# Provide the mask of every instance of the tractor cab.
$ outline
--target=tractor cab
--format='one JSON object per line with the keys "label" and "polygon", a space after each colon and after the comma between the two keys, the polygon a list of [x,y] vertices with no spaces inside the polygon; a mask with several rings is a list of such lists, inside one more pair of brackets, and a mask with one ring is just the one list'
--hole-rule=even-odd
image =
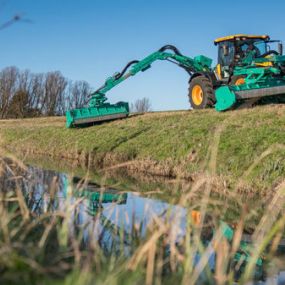
{"label": "tractor cab", "polygon": [[[256,58],[260,58],[268,56],[272,54],[282,54],[282,45],[280,41],[271,41],[269,35],[248,35],[238,34],[240,35],[235,35],[216,39],[214,43],[218,46],[218,63],[215,71],[216,75],[219,80],[228,80],[231,75],[232,75],[234,67],[239,66],[248,65]],[[274,43],[278,43],[277,51],[271,47]]]}

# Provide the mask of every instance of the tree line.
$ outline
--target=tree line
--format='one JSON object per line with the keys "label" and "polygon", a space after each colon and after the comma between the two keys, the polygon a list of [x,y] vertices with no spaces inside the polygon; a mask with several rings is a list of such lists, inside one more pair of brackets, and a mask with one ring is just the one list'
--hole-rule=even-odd
{"label": "tree line", "polygon": [[[65,115],[66,111],[75,108],[81,108],[87,105],[89,97],[92,91],[90,85],[85,81],[71,81],[64,77],[59,71],[55,71],[46,73],[33,73],[28,70],[21,71],[16,67],[8,67],[0,71],[0,119],[37,117],[44,116],[60,116]],[[151,105],[148,98],[137,99],[130,107],[132,112],[145,112],[150,111]]]}
{"label": "tree line", "polygon": [[0,72],[0,119],[11,118],[20,118],[44,116],[51,116],[64,115],[67,110],[75,108],[80,108],[86,105],[88,101],[88,96],[91,92],[90,85],[84,81],[71,81],[66,78],[58,71],[43,73],[32,73],[28,70],[21,71],[15,67],[7,67]]}

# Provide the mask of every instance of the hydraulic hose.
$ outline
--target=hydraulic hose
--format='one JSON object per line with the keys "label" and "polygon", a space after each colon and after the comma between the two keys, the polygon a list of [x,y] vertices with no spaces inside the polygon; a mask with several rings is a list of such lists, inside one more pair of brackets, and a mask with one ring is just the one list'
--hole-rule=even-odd
{"label": "hydraulic hose", "polygon": [[[120,79],[126,72],[128,70],[130,66],[139,62],[138,60],[132,60],[134,61],[130,61],[123,69],[120,73],[116,74],[115,79],[116,80]],[[102,89],[107,85],[105,84],[102,86],[89,96],[91,97],[93,93],[94,94],[100,92],[101,88]]]}
{"label": "hydraulic hose", "polygon": [[[172,45],[166,45],[159,49],[159,52],[164,52],[166,50],[171,50],[177,55],[178,55],[182,56],[181,52],[176,47]],[[134,64],[139,63],[139,61],[137,60],[132,60],[134,61],[130,61],[124,68],[115,78],[117,80],[121,78],[126,72],[130,66]]]}
{"label": "hydraulic hose", "polygon": [[164,46],[157,51],[162,52],[164,52],[166,50],[172,50],[176,55],[183,56],[181,52],[180,53],[179,49],[172,45],[166,45]]}
{"label": "hydraulic hose", "polygon": [[[116,81],[117,80],[121,78],[126,72],[129,68],[131,66],[134,64],[139,63],[139,61],[138,60],[134,60],[132,61],[131,61],[126,65],[122,71],[115,76]],[[178,55],[182,56],[181,52],[176,47],[172,45],[166,45],[159,49],[159,52],[164,52],[166,50],[171,50],[177,55]]]}
{"label": "hydraulic hose", "polygon": [[131,66],[134,64],[139,63],[139,62],[138,60],[134,60],[132,61],[131,61],[126,65],[122,71],[115,76],[116,81],[117,80],[121,78],[126,72],[129,68]]}
{"label": "hydraulic hose", "polygon": [[[118,80],[124,76],[124,75],[131,66],[140,62],[141,61],[136,60],[132,60],[134,61],[131,61],[125,66],[121,72],[117,73],[114,77],[115,80]],[[159,52],[163,52],[167,50],[169,50],[173,51],[176,55],[183,56],[181,52],[175,46],[171,45],[166,45],[162,47],[157,51]],[[100,93],[101,90],[106,87],[106,82],[105,84],[89,96],[91,97],[93,94]],[[188,73],[191,73],[188,69],[181,65],[178,65],[185,69]]]}
{"label": "hydraulic hose", "polygon": [[[183,57],[183,55],[178,48],[172,45],[166,45],[164,46],[157,51],[162,52],[163,52],[167,50],[171,50],[172,51],[177,55]],[[174,61],[168,59],[168,61],[178,65],[178,66],[182,68],[191,76],[195,70],[192,70],[190,67],[182,65],[181,63],[178,63]]]}

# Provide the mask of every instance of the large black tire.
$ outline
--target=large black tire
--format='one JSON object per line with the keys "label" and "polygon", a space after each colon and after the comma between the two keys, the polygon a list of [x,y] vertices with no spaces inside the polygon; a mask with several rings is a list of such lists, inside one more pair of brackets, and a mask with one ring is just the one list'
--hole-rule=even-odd
{"label": "large black tire", "polygon": [[215,99],[214,91],[212,83],[207,77],[203,76],[197,76],[190,81],[188,98],[189,96],[189,101],[193,109],[201,109],[210,108],[214,106],[216,100]]}

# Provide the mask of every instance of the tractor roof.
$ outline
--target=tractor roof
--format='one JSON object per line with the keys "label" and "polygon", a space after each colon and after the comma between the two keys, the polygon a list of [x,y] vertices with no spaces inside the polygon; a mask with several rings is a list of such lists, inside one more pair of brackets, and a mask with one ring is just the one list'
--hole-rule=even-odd
{"label": "tractor roof", "polygon": [[224,37],[219,38],[214,41],[215,44],[217,44],[221,42],[227,41],[231,41],[243,39],[243,40],[248,39],[257,39],[270,40],[270,37],[267,35],[255,35],[239,34],[235,34],[237,35],[232,35]]}

